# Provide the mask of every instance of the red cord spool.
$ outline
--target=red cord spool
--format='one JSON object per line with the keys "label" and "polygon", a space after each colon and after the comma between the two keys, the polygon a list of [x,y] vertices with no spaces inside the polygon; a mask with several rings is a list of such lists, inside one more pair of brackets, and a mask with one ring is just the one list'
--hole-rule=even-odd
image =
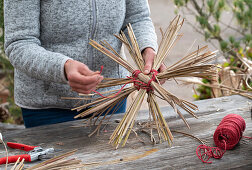
{"label": "red cord spool", "polygon": [[242,137],[242,135],[246,127],[245,121],[240,115],[234,114],[230,114],[224,117],[215,131],[213,138],[216,146],[222,149],[227,150],[233,149],[238,143]]}
{"label": "red cord spool", "polygon": [[[225,116],[220,123],[215,131],[213,138],[215,143],[216,147],[212,147],[204,145],[199,145],[196,150],[196,153],[198,157],[202,162],[207,163],[211,163],[213,162],[208,162],[209,159],[213,157],[213,158],[220,159],[224,154],[226,150],[229,150],[234,148],[238,143],[243,136],[242,135],[246,127],[245,121],[240,115],[234,114],[230,114],[226,116]],[[245,137],[250,139],[252,139],[249,137]]]}

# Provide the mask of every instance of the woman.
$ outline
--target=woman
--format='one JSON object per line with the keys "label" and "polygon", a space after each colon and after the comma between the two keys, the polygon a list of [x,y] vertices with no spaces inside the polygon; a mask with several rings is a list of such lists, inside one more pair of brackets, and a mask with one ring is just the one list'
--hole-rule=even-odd
{"label": "woman", "polygon": [[[15,103],[22,108],[24,122],[26,127],[30,127],[73,120],[73,114],[69,109],[74,107],[75,102],[71,100],[62,100],[61,97],[77,97],[79,92],[87,94],[96,88],[97,84],[103,80],[103,76],[117,78],[126,77],[128,73],[126,70],[98,51],[89,45],[89,40],[92,39],[97,41],[106,40],[117,52],[121,51],[122,45],[113,35],[125,30],[127,24],[131,23],[144,58],[146,64],[144,73],[148,74],[151,68],[154,56],[157,48],[155,31],[151,19],[147,0],[57,0],[5,0],[4,4],[5,38],[5,51],[15,69]],[[101,76],[97,70],[103,65],[104,69]],[[125,112],[125,104],[120,108],[119,112]]]}

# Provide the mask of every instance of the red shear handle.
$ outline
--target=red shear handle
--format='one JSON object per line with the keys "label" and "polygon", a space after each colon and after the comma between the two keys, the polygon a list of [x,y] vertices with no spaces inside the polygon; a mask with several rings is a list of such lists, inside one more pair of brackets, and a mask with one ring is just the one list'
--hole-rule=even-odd
{"label": "red shear handle", "polygon": [[[15,163],[18,159],[20,156],[20,160],[21,162],[24,158],[26,160],[24,161],[31,162],[31,158],[30,155],[26,154],[22,154],[24,155],[20,155],[10,156],[8,158],[8,163]],[[6,158],[8,157],[2,157],[4,158],[0,158],[0,166],[2,164],[6,164],[7,159]]]}
{"label": "red shear handle", "polygon": [[26,151],[30,151],[34,149],[34,148],[38,146],[31,146],[23,144],[8,142],[7,143],[7,144],[10,148],[23,150]]}

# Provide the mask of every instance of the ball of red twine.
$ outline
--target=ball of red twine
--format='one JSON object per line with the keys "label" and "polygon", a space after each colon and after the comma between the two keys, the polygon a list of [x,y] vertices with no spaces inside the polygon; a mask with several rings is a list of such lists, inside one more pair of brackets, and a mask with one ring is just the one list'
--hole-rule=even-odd
{"label": "ball of red twine", "polygon": [[[208,162],[209,159],[213,157],[213,158],[218,159],[222,158],[222,157],[226,151],[227,150],[233,149],[238,143],[243,136],[242,135],[246,127],[245,121],[240,115],[234,114],[230,114],[226,116],[225,116],[220,123],[216,129],[213,137],[215,144],[218,147],[212,147],[204,145],[199,145],[196,150],[196,153],[198,157],[202,162],[207,163],[211,163],[213,162]],[[245,138],[250,138],[251,140],[250,136]]]}
{"label": "ball of red twine", "polygon": [[230,114],[226,116],[225,116],[220,123],[215,131],[213,138],[216,146],[222,149],[227,150],[233,149],[238,143],[239,142],[246,127],[245,121],[240,115],[234,114]]}

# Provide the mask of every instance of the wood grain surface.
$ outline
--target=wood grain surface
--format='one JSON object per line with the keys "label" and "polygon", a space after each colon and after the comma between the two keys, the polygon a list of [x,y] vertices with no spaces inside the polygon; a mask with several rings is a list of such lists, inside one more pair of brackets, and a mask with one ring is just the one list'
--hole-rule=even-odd
{"label": "wood grain surface", "polygon": [[[169,147],[167,143],[155,144],[154,146],[150,141],[148,135],[138,130],[139,125],[148,119],[148,112],[143,110],[139,113],[135,129],[138,134],[137,138],[134,132],[131,134],[125,147],[115,150],[112,146],[108,144],[109,138],[116,126],[118,121],[122,116],[122,114],[116,115],[112,118],[108,125],[102,130],[99,136],[95,135],[91,137],[87,137],[95,127],[84,127],[83,120],[79,120],[70,122],[32,128],[7,132],[3,134],[5,142],[16,142],[31,145],[38,145],[45,148],[52,147],[62,150],[54,153],[55,155],[75,149],[79,149],[74,156],[87,164],[86,169],[234,169],[238,168],[245,169],[252,169],[252,140],[242,138],[239,144],[233,150],[229,150],[224,154],[223,158],[218,160],[212,159],[213,164],[204,164],[198,159],[195,153],[195,149],[200,143],[196,140],[178,133],[173,133],[174,139],[172,147]],[[252,124],[251,113],[252,101],[246,98],[235,95],[234,96],[198,101],[193,103],[199,106],[199,111],[197,112],[198,120],[185,113],[183,113],[192,129],[188,129],[183,122],[173,111],[170,107],[161,107],[171,130],[186,132],[206,141],[210,146],[214,146],[212,137],[216,128],[224,116],[231,113],[240,114],[245,120],[247,126],[243,136],[248,136],[252,137]],[[23,153],[21,151],[9,149],[9,154],[11,155]],[[40,162],[40,160],[32,163],[26,163],[24,167],[29,167]],[[0,157],[5,156],[3,145],[0,145],[1,152]]]}

